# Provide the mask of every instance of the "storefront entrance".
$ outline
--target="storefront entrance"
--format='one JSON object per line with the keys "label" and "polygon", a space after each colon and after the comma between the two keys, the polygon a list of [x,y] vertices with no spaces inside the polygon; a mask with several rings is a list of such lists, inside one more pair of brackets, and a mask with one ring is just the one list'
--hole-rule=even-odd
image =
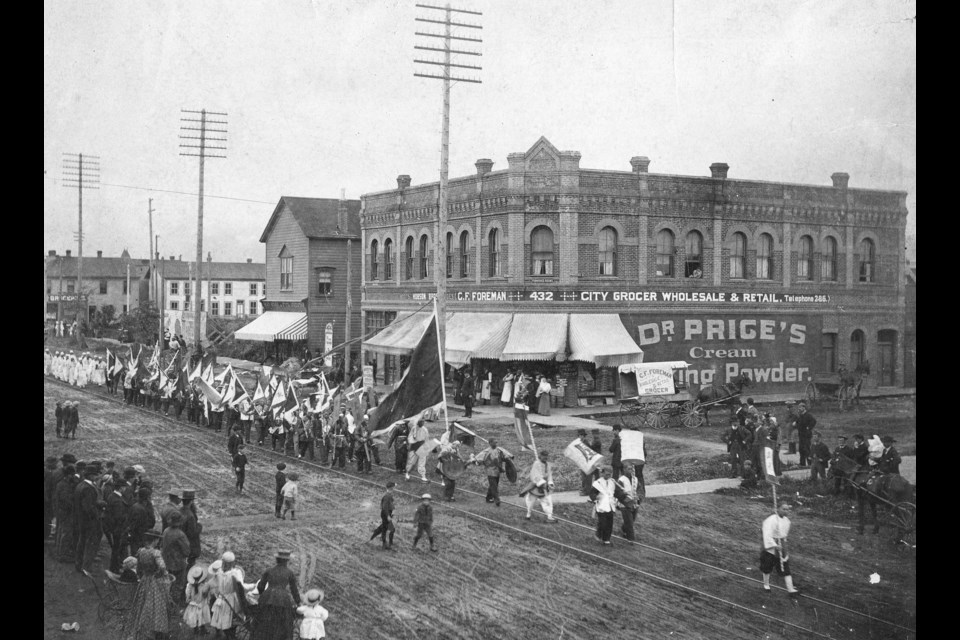
{"label": "storefront entrance", "polygon": [[878,333],[879,380],[879,386],[894,386],[896,377],[896,354],[897,332],[894,330],[883,330]]}

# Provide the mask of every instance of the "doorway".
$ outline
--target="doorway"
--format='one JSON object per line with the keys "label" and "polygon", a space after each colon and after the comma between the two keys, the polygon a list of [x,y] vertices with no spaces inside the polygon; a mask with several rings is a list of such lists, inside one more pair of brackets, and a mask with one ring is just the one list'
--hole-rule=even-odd
{"label": "doorway", "polygon": [[896,363],[895,356],[896,352],[897,334],[896,330],[880,330],[878,334],[879,379],[879,386],[894,386],[896,375]]}

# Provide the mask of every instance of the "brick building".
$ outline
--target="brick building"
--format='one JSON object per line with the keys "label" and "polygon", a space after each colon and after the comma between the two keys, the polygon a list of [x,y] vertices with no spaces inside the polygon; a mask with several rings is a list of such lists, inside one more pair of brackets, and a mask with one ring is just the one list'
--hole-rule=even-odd
{"label": "brick building", "polygon": [[[420,309],[434,291],[433,252],[437,240],[447,247],[448,353],[500,373],[511,358],[531,370],[563,374],[582,387],[612,391],[616,376],[606,370],[642,348],[645,362],[687,360],[689,383],[721,384],[746,369],[757,382],[757,393],[802,392],[809,377],[869,360],[873,368],[866,385],[901,386],[904,381],[905,284],[904,263],[906,209],[904,192],[850,188],[848,174],[833,173],[831,186],[789,184],[729,178],[727,164],[712,163],[709,177],[650,173],[647,157],[630,158],[630,171],[582,169],[579,151],[559,151],[542,136],[526,153],[509,153],[506,170],[492,171],[493,161],[478,159],[476,175],[450,179],[448,227],[440,232],[436,228],[439,184],[411,185],[409,176],[399,176],[397,188],[361,197],[364,291],[361,307],[366,332]],[[367,361],[377,354],[378,378],[399,371],[398,356],[409,352],[410,331],[392,328],[365,348]],[[416,315],[402,322],[415,326]]]}
{"label": "brick building", "polygon": [[[293,197],[285,196],[280,199],[260,238],[265,245],[267,294],[262,303],[263,316],[235,334],[238,339],[277,343],[279,355],[300,355],[305,347],[315,356],[345,341],[348,295],[354,305],[358,303],[361,284],[360,201]],[[359,338],[361,326],[359,308],[354,306],[350,338]]]}
{"label": "brick building", "polygon": [[48,320],[56,320],[59,312],[61,319],[71,322],[83,308],[78,303],[78,293],[85,295],[90,319],[94,318],[97,310],[112,305],[116,316],[139,307],[141,302],[148,299],[150,270],[148,259],[132,259],[125,249],[120,257],[104,257],[102,251],[97,251],[95,256],[83,256],[83,283],[78,292],[77,279],[78,259],[69,249],[61,256],[54,250],[50,250],[45,258],[46,274],[47,315]]}

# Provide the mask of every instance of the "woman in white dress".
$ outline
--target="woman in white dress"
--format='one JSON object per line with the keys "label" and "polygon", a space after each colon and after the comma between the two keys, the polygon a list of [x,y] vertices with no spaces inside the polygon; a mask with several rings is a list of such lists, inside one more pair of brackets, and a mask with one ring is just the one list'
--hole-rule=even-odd
{"label": "woman in white dress", "polygon": [[235,556],[233,552],[227,551],[221,556],[222,565],[219,572],[211,577],[215,589],[216,599],[211,610],[211,628],[227,632],[235,626],[236,617],[242,610],[241,597],[245,597],[243,584],[244,574],[242,569],[235,564]]}
{"label": "woman in white dress", "polygon": [[67,380],[71,385],[75,386],[77,385],[78,363],[76,356],[71,354],[68,364],[67,369]]}
{"label": "woman in white dress", "polygon": [[88,385],[89,379],[87,360],[86,356],[82,356],[80,360],[78,361],[76,369],[76,386],[82,388]]}
{"label": "woman in white dress", "polygon": [[513,382],[515,377],[512,372],[508,372],[503,379],[503,389],[500,397],[500,401],[503,406],[509,406],[513,404]]}

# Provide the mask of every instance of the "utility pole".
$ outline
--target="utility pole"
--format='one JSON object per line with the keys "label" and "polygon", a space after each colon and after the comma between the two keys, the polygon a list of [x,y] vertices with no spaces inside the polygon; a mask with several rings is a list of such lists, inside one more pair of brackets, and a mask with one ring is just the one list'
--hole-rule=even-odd
{"label": "utility pole", "polygon": [[99,189],[100,168],[99,157],[80,154],[63,153],[63,186],[68,187],[76,187],[78,192],[78,229],[75,235],[78,242],[77,293],[78,317],[80,312],[79,307],[82,301],[83,318],[89,323],[88,309],[83,292],[82,268],[83,248],[83,236],[82,215],[83,199],[82,195],[84,189]]}
{"label": "utility pole", "polygon": [[346,282],[346,316],[344,340],[345,344],[344,355],[344,380],[350,380],[352,347],[349,343],[351,339],[351,326],[353,309],[352,296],[352,238],[350,237],[347,205],[345,197],[345,189],[341,189],[341,195],[338,209],[339,225],[342,225],[342,233],[347,234]]}
{"label": "utility pole", "polygon": [[131,280],[130,261],[127,261],[126,270],[126,281],[127,285],[126,290],[126,313],[129,313],[131,311],[130,304],[130,290]]}
{"label": "utility pole", "polygon": [[441,145],[440,190],[439,197],[437,231],[435,235],[435,272],[438,332],[441,362],[445,361],[446,258],[445,234],[447,219],[450,108],[450,93],[451,81],[481,83],[480,79],[455,76],[450,72],[452,68],[479,71],[483,68],[478,66],[452,63],[451,55],[481,56],[479,51],[452,48],[452,40],[475,44],[457,45],[471,47],[480,44],[483,39],[452,35],[452,28],[457,27],[473,29],[483,29],[480,25],[452,21],[452,13],[480,16],[481,12],[452,9],[449,3],[442,7],[417,3],[418,8],[443,12],[443,19],[417,17],[415,21],[443,25],[444,33],[416,32],[416,36],[442,39],[443,48],[415,45],[414,49],[443,53],[443,61],[415,59],[415,63],[442,67],[442,75],[427,73],[414,73],[415,76],[443,80],[443,107]]}
{"label": "utility pole", "polygon": [[[180,135],[180,155],[199,157],[198,225],[197,230],[197,275],[195,292],[194,329],[194,340],[197,348],[201,349],[201,317],[200,308],[202,273],[202,249],[203,221],[204,167],[206,158],[226,158],[217,152],[226,152],[226,113],[211,112],[206,110],[194,111],[181,109],[181,119],[181,132],[185,132],[189,135]],[[223,118],[222,120],[209,120],[208,116]],[[224,128],[213,128],[207,125],[222,125]],[[223,146],[209,144],[210,142],[223,144]],[[190,135],[196,131],[200,135]],[[216,135],[211,138],[211,133]]]}
{"label": "utility pole", "polygon": [[[161,346],[164,347],[164,331],[165,309],[165,296],[166,292],[162,278],[158,277],[158,283],[159,317],[159,333],[158,335]],[[161,273],[163,268],[164,262],[162,258],[159,257]]]}
{"label": "utility pole", "polygon": [[154,238],[152,222],[152,215],[153,211],[152,206],[152,198],[148,198],[148,228],[150,244],[149,254],[150,264],[150,271],[151,275],[149,285],[149,299],[156,301],[156,293],[154,284],[155,270],[156,266],[154,260]]}

